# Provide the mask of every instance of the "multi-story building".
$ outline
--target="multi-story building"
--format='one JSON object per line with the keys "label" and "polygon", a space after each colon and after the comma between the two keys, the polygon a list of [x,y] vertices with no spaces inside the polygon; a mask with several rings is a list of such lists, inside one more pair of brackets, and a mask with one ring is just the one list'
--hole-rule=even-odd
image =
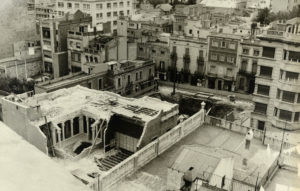
{"label": "multi-story building", "polygon": [[[273,127],[282,129],[295,130],[300,128],[300,57],[300,36],[298,27],[300,23],[298,18],[287,21],[284,28],[281,27],[284,25],[273,25],[272,28],[257,37],[259,39],[252,42],[258,49],[259,55],[257,65],[257,73],[255,81],[255,87],[253,101],[255,104],[255,108],[252,114],[252,126],[260,129],[271,128]],[[255,49],[253,51],[254,54]]]}
{"label": "multi-story building", "polygon": [[125,60],[120,62],[112,61],[108,63],[109,67],[108,76],[113,81],[114,85],[114,92],[118,93],[118,94],[131,97],[135,97],[151,91],[156,88],[156,84],[154,79],[155,71],[155,65],[152,60],[137,60],[129,61]]}
{"label": "multi-story building", "polygon": [[209,35],[208,44],[208,57],[207,74],[206,87],[213,89],[223,90],[230,91],[235,91],[236,75],[237,77],[239,59],[238,55],[240,44],[241,36],[232,34],[218,33],[213,33]]}
{"label": "multi-story building", "polygon": [[40,21],[40,31],[42,52],[43,64],[43,71],[51,77],[49,78],[56,78],[65,75],[69,73],[68,63],[67,40],[67,35],[69,30],[74,26],[79,26],[80,31],[78,32],[83,32],[91,25],[92,19],[90,16],[88,16],[80,11],[78,11],[73,15],[67,14],[61,18],[48,19]]}
{"label": "multi-story building", "polygon": [[16,78],[20,80],[26,80],[30,78],[34,78],[41,74],[42,70],[42,62],[41,49],[40,42],[38,41],[24,40],[26,41],[20,41],[13,44],[13,46],[14,56],[0,60],[0,77]]}
{"label": "multi-story building", "polygon": [[[201,76],[202,79],[205,72],[207,53],[207,43],[206,39],[186,36],[177,36],[175,35],[170,37],[170,47],[171,55],[176,54],[176,69],[178,73],[177,76],[177,80],[181,82],[189,82],[194,81],[193,78],[197,78],[196,80]],[[171,57],[171,63],[172,67],[171,70],[174,66],[174,61]]]}
{"label": "multi-story building", "polygon": [[155,67],[156,75],[157,76],[162,80],[167,80],[167,72],[171,66],[170,63],[170,50],[169,45],[168,43],[163,41],[155,42],[149,42],[145,43],[138,43],[138,45],[137,54],[139,58],[143,58],[151,60],[155,63]]}
{"label": "multi-story building", "polygon": [[54,3],[52,4],[39,4],[35,5],[35,16],[36,20],[46,19],[55,18],[56,14],[55,9],[55,5]]}
{"label": "multi-story building", "polygon": [[134,12],[134,1],[132,0],[120,1],[115,0],[111,1],[111,0],[107,1],[87,0],[58,0],[56,6],[57,17],[58,16],[62,16],[68,12],[73,12],[77,10],[80,10],[91,15],[93,19],[92,23],[94,27],[95,26],[107,23],[111,25],[111,31],[116,31],[117,29],[117,21],[119,16],[130,16],[135,13]]}

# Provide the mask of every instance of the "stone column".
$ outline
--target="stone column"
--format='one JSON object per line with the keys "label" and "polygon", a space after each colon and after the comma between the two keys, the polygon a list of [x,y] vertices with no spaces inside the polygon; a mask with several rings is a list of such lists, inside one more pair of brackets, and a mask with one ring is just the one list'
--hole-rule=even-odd
{"label": "stone column", "polygon": [[65,140],[65,129],[64,131],[65,126],[65,122],[60,123],[62,124],[62,130],[61,128],[62,132],[62,140]]}
{"label": "stone column", "polygon": [[92,128],[92,140],[93,142],[96,138],[95,136],[96,126],[98,125],[93,125]]}
{"label": "stone column", "polygon": [[73,128],[74,120],[74,118],[72,118],[71,120],[70,118],[71,131],[71,137],[73,137],[74,136],[73,131],[74,126]]}
{"label": "stone column", "polygon": [[62,131],[61,133],[62,130],[61,129],[57,129],[58,139],[59,147],[63,146],[61,144],[62,139],[61,141],[61,135]]}
{"label": "stone column", "polygon": [[53,145],[55,145],[57,140],[56,139],[56,128],[55,127],[51,127],[52,139]]}
{"label": "stone column", "polygon": [[82,133],[84,132],[83,126],[84,128],[83,120],[83,116],[80,116],[79,119],[79,132]]}
{"label": "stone column", "polygon": [[90,129],[89,124],[89,117],[86,116],[86,120],[87,132],[87,136],[89,139],[89,127]]}

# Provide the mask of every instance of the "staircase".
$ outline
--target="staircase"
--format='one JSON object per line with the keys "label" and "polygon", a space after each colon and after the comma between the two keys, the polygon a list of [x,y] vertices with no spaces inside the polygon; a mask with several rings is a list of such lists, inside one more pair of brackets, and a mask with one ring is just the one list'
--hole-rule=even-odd
{"label": "staircase", "polygon": [[109,170],[118,164],[126,159],[131,155],[133,154],[132,152],[124,150],[122,150],[113,155],[105,157],[106,158],[95,159],[97,165],[101,171],[107,171]]}

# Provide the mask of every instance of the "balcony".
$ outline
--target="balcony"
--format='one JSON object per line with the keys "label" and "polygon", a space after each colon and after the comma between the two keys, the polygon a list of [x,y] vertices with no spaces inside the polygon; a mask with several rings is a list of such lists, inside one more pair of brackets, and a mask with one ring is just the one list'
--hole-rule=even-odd
{"label": "balcony", "polygon": [[256,73],[251,71],[252,72],[242,69],[240,69],[238,73],[240,74],[238,75],[241,75],[249,77],[255,77]]}

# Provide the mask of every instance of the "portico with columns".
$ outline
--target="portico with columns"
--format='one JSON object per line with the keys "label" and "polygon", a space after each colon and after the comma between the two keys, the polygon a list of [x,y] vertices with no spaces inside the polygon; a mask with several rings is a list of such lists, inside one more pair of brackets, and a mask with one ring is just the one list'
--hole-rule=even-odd
{"label": "portico with columns", "polygon": [[52,140],[54,147],[58,148],[62,148],[70,145],[79,141],[92,143],[98,144],[103,141],[103,131],[107,124],[106,119],[102,119],[94,115],[90,115],[86,113],[75,113],[72,115],[64,116],[63,118],[52,121],[51,131],[52,135]]}

